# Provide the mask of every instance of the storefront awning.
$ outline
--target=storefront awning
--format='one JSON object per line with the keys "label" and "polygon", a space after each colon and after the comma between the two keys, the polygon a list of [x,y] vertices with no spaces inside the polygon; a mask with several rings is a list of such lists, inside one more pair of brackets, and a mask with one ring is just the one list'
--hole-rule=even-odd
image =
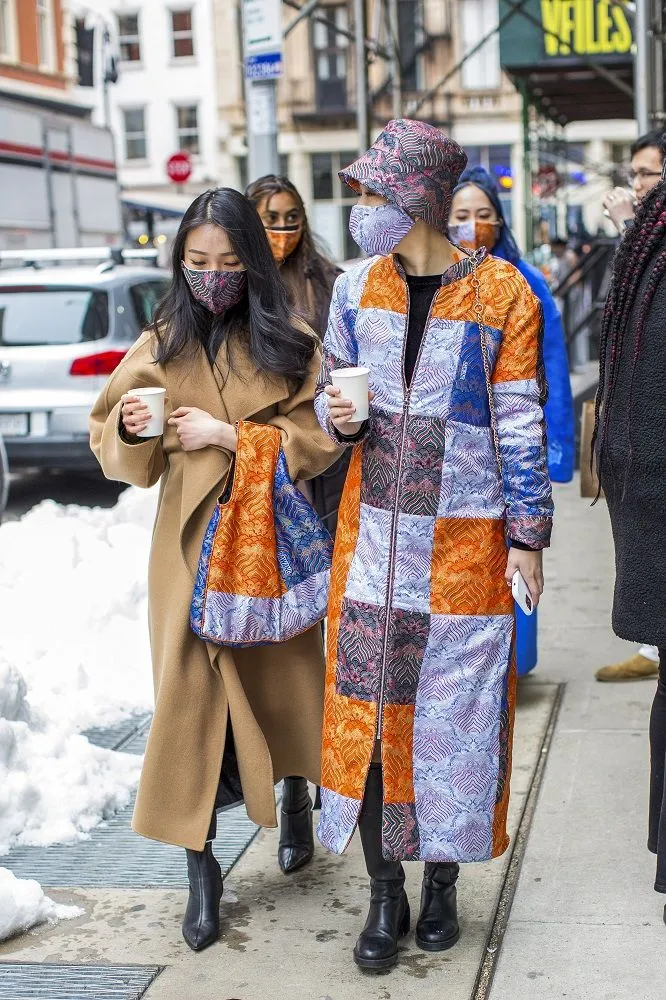
{"label": "storefront awning", "polygon": [[502,67],[544,114],[560,124],[576,121],[620,119],[633,118],[633,57],[632,11],[623,0],[511,0],[500,0],[500,50]]}
{"label": "storefront awning", "polygon": [[126,189],[121,196],[122,204],[128,208],[133,210],[153,213],[164,218],[181,218],[196,196],[196,194],[173,191],[156,191],[136,189]]}

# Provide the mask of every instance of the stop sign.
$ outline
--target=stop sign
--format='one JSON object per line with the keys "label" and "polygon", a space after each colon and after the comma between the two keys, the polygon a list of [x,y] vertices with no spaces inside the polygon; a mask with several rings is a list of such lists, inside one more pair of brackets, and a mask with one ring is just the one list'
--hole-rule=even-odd
{"label": "stop sign", "polygon": [[190,156],[187,152],[182,151],[174,154],[167,160],[166,168],[169,179],[176,184],[183,184],[188,180],[192,172],[192,166]]}

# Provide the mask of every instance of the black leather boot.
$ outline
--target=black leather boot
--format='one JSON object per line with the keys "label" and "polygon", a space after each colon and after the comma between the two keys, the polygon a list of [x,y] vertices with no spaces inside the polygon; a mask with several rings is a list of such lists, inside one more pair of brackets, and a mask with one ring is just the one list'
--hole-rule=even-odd
{"label": "black leather boot", "polygon": [[416,927],[416,943],[424,951],[444,951],[454,946],[459,939],[460,935],[457,913],[457,893],[455,884],[459,873],[459,866],[455,863],[425,863],[420,914]]}
{"label": "black leather boot", "polygon": [[223,880],[220,866],[212,851],[212,842],[216,833],[216,815],[213,813],[207,841],[202,852],[186,849],[189,886],[189,896],[182,927],[183,938],[192,950],[200,951],[217,941],[220,933],[220,920],[219,911],[223,890]]}
{"label": "black leather boot", "polygon": [[307,780],[302,777],[291,776],[284,779],[281,806],[280,833],[278,853],[278,860],[283,873],[288,874],[301,869],[311,861],[314,855],[314,844],[312,810],[312,803],[308,790]]}
{"label": "black leather boot", "polygon": [[398,959],[398,940],[409,932],[410,920],[409,903],[404,888],[404,871],[400,862],[384,860],[382,853],[382,823],[383,789],[381,764],[372,764],[369,771],[363,803],[358,823],[367,870],[371,880],[371,895],[369,911],[365,926],[354,949],[354,958],[357,965],[364,969],[379,971],[388,969],[395,965]]}

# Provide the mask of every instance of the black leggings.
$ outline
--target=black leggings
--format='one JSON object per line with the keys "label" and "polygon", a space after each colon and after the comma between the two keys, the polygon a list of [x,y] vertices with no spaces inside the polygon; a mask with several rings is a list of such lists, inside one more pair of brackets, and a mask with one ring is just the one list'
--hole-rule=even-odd
{"label": "black leggings", "polygon": [[666,805],[665,782],[666,760],[666,648],[662,647],[659,651],[660,657],[659,676],[650,719],[650,746],[651,762],[648,849],[657,855],[657,870],[655,888],[657,892],[666,893]]}

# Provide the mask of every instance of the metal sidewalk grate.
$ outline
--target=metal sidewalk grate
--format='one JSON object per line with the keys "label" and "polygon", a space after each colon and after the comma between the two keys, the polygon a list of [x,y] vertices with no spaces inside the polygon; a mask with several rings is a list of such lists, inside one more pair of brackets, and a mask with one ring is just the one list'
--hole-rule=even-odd
{"label": "metal sidewalk grate", "polygon": [[[145,740],[153,715],[149,713],[131,717],[110,728],[103,728],[97,727],[84,731],[82,735],[86,736],[93,744],[109,749],[120,750],[125,752],[142,753],[145,747]],[[143,742],[138,738],[143,736]]]}
{"label": "metal sidewalk grate", "polygon": [[[47,847],[16,847],[2,859],[4,865],[18,877],[36,879],[46,887],[122,887],[143,888],[187,886],[185,851],[181,848],[156,842],[139,836],[130,829],[133,801],[130,806],[90,832],[90,839],[71,844],[57,844]],[[256,836],[258,827],[250,821],[243,806],[218,814],[218,838],[213,847],[225,876]]]}
{"label": "metal sidewalk grate", "polygon": [[[184,849],[148,840],[134,833],[130,826],[134,802],[92,831],[88,840],[67,844],[57,844],[46,847],[15,847],[1,861],[16,877],[36,879],[47,887],[76,887],[143,888],[184,887],[188,885]],[[246,809],[243,806],[218,814],[218,836],[214,846],[215,853],[224,874],[228,873],[256,836],[258,828],[247,816]],[[139,754],[144,752],[151,716],[134,717],[113,730],[88,731],[91,741],[111,748]]]}
{"label": "metal sidewalk grate", "polygon": [[139,1000],[161,971],[160,966],[96,966],[74,965],[7,963],[0,965],[0,1000],[82,1000]]}

